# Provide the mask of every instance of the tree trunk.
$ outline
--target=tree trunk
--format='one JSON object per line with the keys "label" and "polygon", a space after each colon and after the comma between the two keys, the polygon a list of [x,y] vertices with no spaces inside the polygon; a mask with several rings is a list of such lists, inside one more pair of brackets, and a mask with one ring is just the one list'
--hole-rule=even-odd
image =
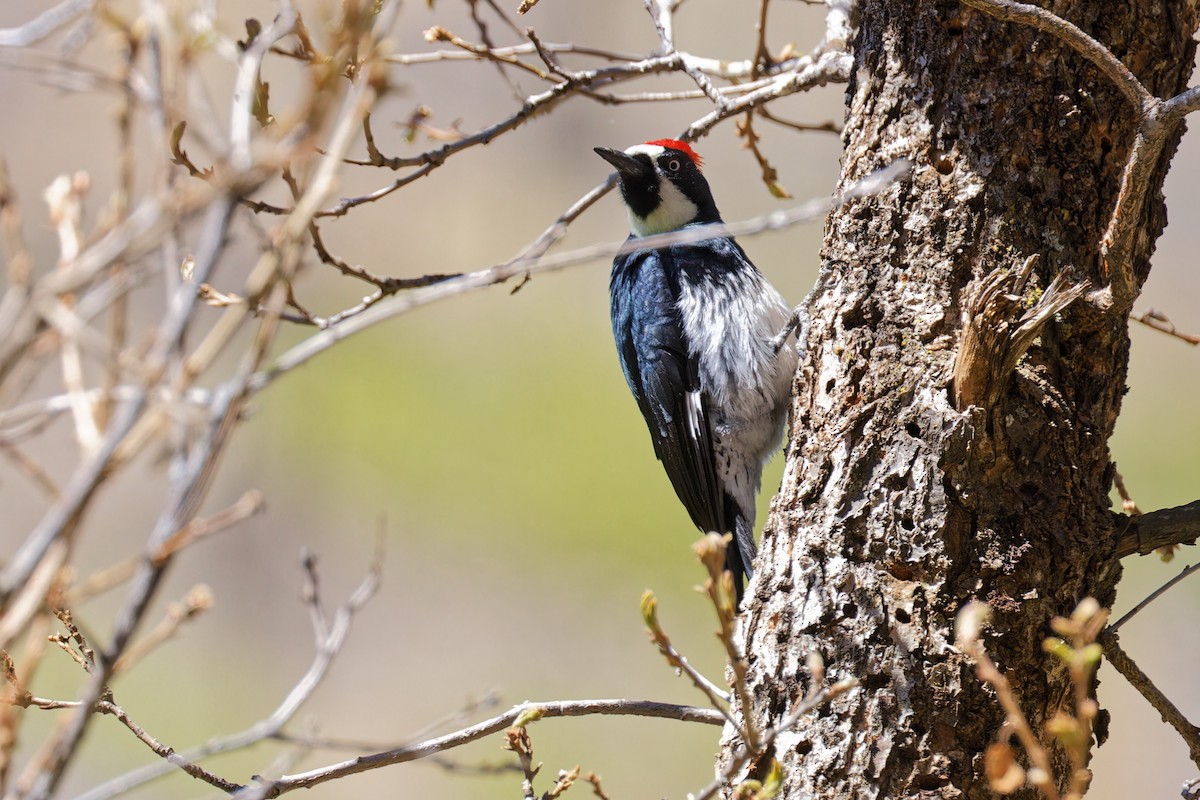
{"label": "tree trunk", "polygon": [[[996,612],[985,645],[1008,677],[1035,731],[1071,698],[1068,678],[1041,650],[1051,616],[1067,614],[1087,595],[1110,607],[1121,572],[1109,496],[1112,474],[1108,446],[1126,386],[1128,309],[1080,299],[1050,319],[1020,364],[957,411],[953,380],[965,308],[983,280],[1040,255],[1030,283],[1043,289],[1062,273],[1071,285],[1105,286],[1099,250],[1137,124],[1134,110],[1102,73],[1060,40],[1022,25],[1002,22],[958,4],[863,0],[847,102],[843,186],[903,156],[914,161],[912,176],[879,195],[847,204],[829,216],[818,283],[810,298],[783,485],[768,522],[743,621],[755,714],[763,729],[780,720],[809,688],[805,654],[820,652],[833,680],[854,675],[862,684],[781,737],[750,770],[760,776],[774,757],[784,766],[784,798],[990,798],[981,759],[1004,719],[993,694],[980,685],[970,661],[953,647],[955,614],[972,598],[988,602]],[[1185,89],[1194,54],[1195,7],[1166,0],[1078,0],[1049,6],[1109,47],[1159,97]],[[1173,142],[1163,152],[1133,245],[1132,266],[1139,287],[1166,218],[1160,190]],[[1064,755],[1055,750],[1059,783],[1067,776]],[[726,741],[721,758],[731,759],[734,743]]]}

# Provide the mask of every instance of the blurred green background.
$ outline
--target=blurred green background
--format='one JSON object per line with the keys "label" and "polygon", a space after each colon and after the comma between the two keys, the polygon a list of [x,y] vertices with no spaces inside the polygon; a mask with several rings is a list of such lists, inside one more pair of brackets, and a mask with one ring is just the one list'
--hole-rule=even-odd
{"label": "blurred green background", "polygon": [[[501,286],[426,307],[354,337],[280,380],[259,398],[231,448],[205,510],[214,512],[253,487],[266,493],[268,512],[191,550],[171,572],[159,606],[201,581],[213,585],[217,606],[114,690],[137,721],[178,750],[247,725],[267,715],[306,668],[313,649],[306,612],[299,600],[301,547],[318,553],[326,602],[340,602],[364,573],[378,529],[387,532],[383,588],[361,615],[329,678],[290,728],[293,732],[393,745],[493,689],[502,697],[494,712],[524,700],[624,697],[701,704],[704,699],[664,664],[643,633],[637,603],[644,588],[657,591],[663,623],[694,664],[719,679],[722,661],[709,608],[693,590],[702,575],[688,549],[696,534],[669,487],[617,366],[607,315],[607,262],[537,277],[516,294]],[[590,149],[675,135],[709,109],[704,101],[604,106],[577,98],[491,143],[456,156],[430,177],[322,228],[330,250],[377,273],[405,276],[476,269],[510,258],[610,170]],[[64,93],[27,69],[0,67],[0,100],[9,111],[0,130],[0,150],[25,201],[26,233],[41,270],[53,265],[57,247],[38,194],[59,171],[88,169],[101,200],[113,187],[113,97]],[[1199,351],[1136,325],[1130,391],[1113,445],[1114,457],[1143,510],[1180,504],[1200,497]],[[545,762],[541,792],[560,768],[595,770],[612,797],[682,797],[711,781],[718,729],[651,720],[591,718],[543,721],[532,728],[536,759]],[[1117,674],[1104,667],[1099,699],[1113,714],[1111,740],[1095,754],[1095,798],[1172,797],[1195,771],[1184,746]],[[385,153],[409,152],[398,126],[421,103],[432,109],[432,125],[475,131],[520,107],[512,90],[490,66],[444,63],[393,69],[397,91],[374,113],[376,141]],[[1172,217],[1139,309],[1160,308],[1185,330],[1200,331],[1197,275],[1200,139],[1188,137],[1165,188]],[[1200,719],[1195,671],[1200,643],[1194,620],[1200,581],[1173,590],[1121,632],[1126,649],[1192,719]],[[569,41],[636,53],[651,52],[658,42],[640,1],[545,0],[523,19],[546,41]],[[147,461],[101,497],[81,546],[80,568],[99,567],[140,546],[158,509],[161,464]],[[519,776],[469,777],[426,762],[369,772],[313,791],[314,798],[398,792],[441,797],[517,796]],[[742,219],[788,205],[765,191],[753,158],[726,123],[697,145],[726,220]],[[753,52],[758,3],[690,0],[677,16],[680,48],[706,56],[741,60]],[[830,134],[787,132],[759,121],[764,148],[797,201],[829,192],[838,174],[839,140]],[[819,224],[744,240],[751,257],[791,302],[799,302],[816,276]],[[63,796],[153,759],[111,721],[100,719]],[[420,32],[436,23],[476,40],[464,3],[405,3],[395,37],[395,52],[428,52]],[[1,546],[11,551],[41,512],[22,477],[0,466]],[[771,6],[770,46],[814,47],[824,30],[820,9],[780,1]],[[320,314],[355,303],[367,288],[313,264],[296,285],[300,299]],[[1153,557],[1130,560],[1116,613],[1123,612],[1197,556],[1185,549],[1172,565]],[[564,247],[621,239],[626,228],[618,197],[610,194],[573,226]],[[841,120],[842,86],[782,101],[771,110],[802,122]],[[238,779],[268,769],[284,748],[266,745],[212,762],[215,770]],[[42,695],[73,697],[79,678],[65,658],[50,658],[38,681]],[[252,228],[238,224],[234,253],[214,282],[234,290],[257,242]],[[448,756],[457,764],[513,763],[498,734]],[[276,114],[295,96],[296,65],[278,59],[266,67]],[[347,197],[388,184],[393,173],[349,168],[336,192]],[[137,793],[143,797],[206,797],[204,787],[177,775]],[[239,36],[242,17],[270,17],[271,3],[224,4],[226,31]],[[121,598],[118,591],[77,612],[102,635]],[[17,2],[0,7],[0,27],[21,23],[52,3]],[[294,773],[352,755],[318,749],[285,766]],[[630,90],[687,90],[686,80],[645,80]],[[47,713],[32,715],[27,743],[54,723]],[[209,79],[213,97],[224,98],[230,76],[217,70]],[[782,466],[778,458],[764,479],[763,513]],[[160,297],[158,287],[137,296],[148,304]],[[311,332],[299,328],[284,337],[294,343]],[[317,20],[323,5],[301,6]],[[498,42],[512,36],[493,21]],[[525,94],[542,87],[521,77]]]}

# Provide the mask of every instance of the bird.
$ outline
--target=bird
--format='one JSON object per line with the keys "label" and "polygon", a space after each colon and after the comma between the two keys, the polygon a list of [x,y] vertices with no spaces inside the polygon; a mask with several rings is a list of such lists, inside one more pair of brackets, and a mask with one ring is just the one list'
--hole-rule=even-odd
{"label": "bird", "polygon": [[[796,348],[784,344],[794,316],[779,292],[765,279],[733,237],[719,233],[704,238],[703,226],[723,223],[697,153],[684,141],[660,138],[620,150],[596,146],[593,151],[615,168],[628,219],[630,236],[613,262],[610,280],[611,323],[622,371],[648,428],[655,453],[690,518],[700,531],[732,535],[724,566],[732,575],[737,603],[740,607],[756,553],[754,533],[755,503],[764,466],[779,447],[786,423],[791,385],[798,359]],[[649,247],[638,246],[645,236],[700,229],[686,241]]]}

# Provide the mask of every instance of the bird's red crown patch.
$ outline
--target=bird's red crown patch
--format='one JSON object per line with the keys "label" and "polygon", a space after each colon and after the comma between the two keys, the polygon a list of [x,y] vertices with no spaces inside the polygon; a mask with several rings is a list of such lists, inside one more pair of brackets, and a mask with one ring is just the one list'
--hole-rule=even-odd
{"label": "bird's red crown patch", "polygon": [[702,166],[702,159],[691,147],[688,143],[679,140],[669,139],[660,139],[646,142],[645,144],[654,145],[677,150],[685,154],[694,164],[699,170]]}

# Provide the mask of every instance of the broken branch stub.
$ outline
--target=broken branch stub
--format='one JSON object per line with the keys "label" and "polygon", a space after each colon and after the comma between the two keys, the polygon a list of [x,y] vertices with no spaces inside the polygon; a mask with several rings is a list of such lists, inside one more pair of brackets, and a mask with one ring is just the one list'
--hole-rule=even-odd
{"label": "broken branch stub", "polygon": [[1070,285],[1066,273],[1059,273],[1036,301],[1022,312],[1026,302],[1023,294],[1033,269],[1041,257],[1036,253],[1028,257],[1019,270],[1000,269],[974,282],[968,288],[963,332],[955,362],[953,381],[953,395],[956,408],[961,412],[972,406],[991,408],[995,406],[1022,357],[1050,319],[1085,293],[1090,287],[1087,281]]}

